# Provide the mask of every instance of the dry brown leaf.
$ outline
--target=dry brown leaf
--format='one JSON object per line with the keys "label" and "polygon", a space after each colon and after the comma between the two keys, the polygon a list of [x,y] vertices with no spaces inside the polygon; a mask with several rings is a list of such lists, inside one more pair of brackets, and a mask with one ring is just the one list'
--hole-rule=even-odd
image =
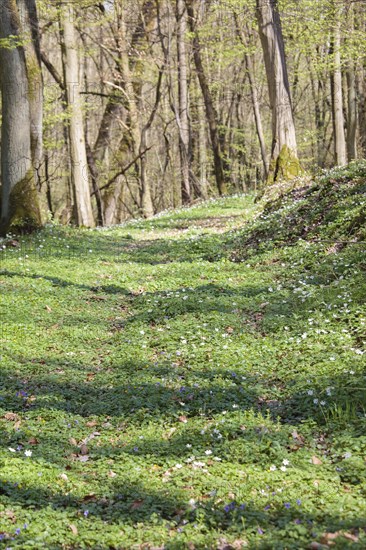
{"label": "dry brown leaf", "polygon": [[0,517],[5,517],[13,523],[14,523],[17,521],[17,517],[15,514],[12,510],[5,510],[4,512],[0,512]]}
{"label": "dry brown leaf", "polygon": [[117,474],[111,470],[108,472],[108,476],[112,478],[115,477],[116,477]]}
{"label": "dry brown leaf", "polygon": [[143,505],[144,501],[145,500],[135,500],[132,504],[130,508],[132,509],[130,510],[135,510],[139,508]]}
{"label": "dry brown leaf", "polygon": [[69,441],[70,444],[74,446],[77,446],[78,445],[76,440],[74,439],[76,438],[70,438]]}
{"label": "dry brown leaf", "polygon": [[52,312],[52,308],[50,306],[46,305],[45,308],[48,312]]}
{"label": "dry brown leaf", "polygon": [[80,451],[82,455],[87,455],[88,453],[88,449],[86,445],[84,444],[82,444],[80,448]]}
{"label": "dry brown leaf", "polygon": [[10,422],[15,422],[16,420],[20,420],[19,416],[15,413],[5,413],[4,416],[5,420],[10,420]]}
{"label": "dry brown leaf", "polygon": [[86,424],[87,427],[95,427],[97,424],[97,422],[95,421],[88,421]]}
{"label": "dry brown leaf", "polygon": [[331,541],[333,541],[343,534],[339,533],[341,532],[336,532],[330,533],[332,532],[325,532],[327,533],[323,533],[320,539],[320,543],[330,545],[335,544]]}
{"label": "dry brown leaf", "polygon": [[187,423],[188,421],[187,417],[183,415],[181,416],[180,417],[179,415],[178,420],[183,423]]}
{"label": "dry brown leaf", "polygon": [[10,412],[8,412],[4,414],[4,418],[7,420],[12,421],[19,421],[20,419],[19,415],[15,414],[17,413]]}
{"label": "dry brown leaf", "polygon": [[165,435],[164,433],[164,439],[170,439],[172,435],[176,432],[177,428],[173,428],[175,427],[171,428]]}
{"label": "dry brown leaf", "polygon": [[314,454],[311,459],[312,464],[317,465],[322,465],[322,461],[317,457]]}
{"label": "dry brown leaf", "polygon": [[70,524],[69,527],[74,535],[75,536],[79,535],[78,534],[78,530],[77,527],[73,524]]}
{"label": "dry brown leaf", "polygon": [[341,534],[344,536],[343,537],[354,542],[358,542],[359,540],[358,536],[351,533],[345,532]]}
{"label": "dry brown leaf", "polygon": [[33,437],[31,437],[28,441],[28,443],[32,445],[36,445],[40,443],[39,442],[37,438]]}
{"label": "dry brown leaf", "polygon": [[93,502],[97,500],[97,498],[95,494],[93,493],[92,493],[85,495],[82,499],[84,503],[91,502]]}

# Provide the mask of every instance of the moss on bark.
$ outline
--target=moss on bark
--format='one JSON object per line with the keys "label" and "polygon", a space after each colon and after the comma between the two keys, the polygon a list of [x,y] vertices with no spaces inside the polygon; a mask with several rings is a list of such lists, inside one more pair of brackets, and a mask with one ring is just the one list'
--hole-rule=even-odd
{"label": "moss on bark", "polygon": [[301,174],[302,172],[299,160],[295,152],[286,145],[284,145],[281,150],[277,158],[272,158],[269,168],[269,172],[267,182],[269,185],[281,180],[290,180]]}
{"label": "moss on bark", "polygon": [[32,231],[41,227],[42,221],[37,190],[34,183],[34,178],[33,169],[29,169],[25,177],[15,185],[10,194],[9,203],[9,216],[1,221],[0,230],[0,234],[4,235],[9,232],[20,233],[27,233]]}

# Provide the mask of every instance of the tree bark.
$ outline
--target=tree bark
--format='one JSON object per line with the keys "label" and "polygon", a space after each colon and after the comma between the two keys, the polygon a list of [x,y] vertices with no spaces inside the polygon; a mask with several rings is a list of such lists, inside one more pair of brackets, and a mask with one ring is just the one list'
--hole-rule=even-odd
{"label": "tree bark", "polygon": [[[0,70],[2,105],[1,152],[1,167],[2,185],[0,235],[10,230],[28,231],[41,226],[41,219],[35,174],[41,155],[42,131],[42,100],[37,94],[42,94],[39,60],[35,52],[36,44],[23,45],[26,38],[34,40],[30,23],[30,14],[35,5],[31,0],[21,2],[21,8],[25,10],[22,19],[19,6],[12,0],[3,0],[0,5],[0,38],[7,41],[9,47],[0,47]],[[31,14],[36,25],[36,11]]]}
{"label": "tree bark", "polygon": [[280,179],[290,179],[297,176],[300,172],[300,166],[297,154],[297,145],[290,91],[280,17],[278,11],[277,0],[257,0],[257,7],[256,11],[265,64],[272,115],[272,147],[268,178],[268,183],[272,183]]}
{"label": "tree bark", "polygon": [[68,132],[71,162],[71,178],[74,198],[75,220],[78,226],[92,227],[95,225],[91,202],[89,184],[86,148],[84,130],[83,101],[80,92],[80,67],[76,34],[74,24],[75,11],[72,3],[60,4],[60,21],[62,56],[64,79],[66,94],[66,100],[69,113]]}
{"label": "tree bark", "polygon": [[181,174],[182,198],[183,205],[191,203],[191,184],[190,179],[191,165],[191,147],[190,128],[188,110],[188,71],[187,62],[186,43],[185,45],[187,30],[186,9],[184,0],[176,0],[177,38],[178,81],[179,113],[179,143]]}
{"label": "tree bark", "polygon": [[129,131],[131,143],[131,150],[134,156],[140,159],[136,163],[136,168],[138,172],[140,190],[140,207],[142,215],[147,218],[151,217],[154,213],[150,183],[146,175],[146,166],[145,155],[139,157],[140,150],[146,146],[141,142],[146,139],[146,131],[143,136],[139,126],[139,117],[138,108],[135,91],[132,80],[132,76],[130,68],[129,51],[127,43],[126,26],[124,13],[122,8],[121,13],[119,29],[120,49],[120,57],[119,62],[121,73],[123,77],[125,94],[128,102],[129,120]]}
{"label": "tree bark", "polygon": [[353,160],[357,158],[357,142],[356,138],[357,130],[357,103],[356,82],[355,73],[353,65],[349,65],[346,73],[347,83],[347,101],[348,105],[347,120],[347,149],[348,161]]}
{"label": "tree bark", "polygon": [[331,76],[331,85],[332,105],[334,140],[334,151],[335,161],[337,165],[341,166],[347,164],[347,155],[345,133],[345,125],[343,109],[342,71],[341,68],[341,17],[340,8],[334,4],[334,9],[335,13],[334,18],[334,28],[332,49],[333,57],[333,68]]}
{"label": "tree bark", "polygon": [[196,70],[204,101],[206,116],[210,134],[211,144],[214,160],[214,169],[217,188],[220,195],[226,193],[226,185],[225,181],[223,157],[219,134],[217,113],[215,109],[204,69],[201,51],[201,44],[194,22],[194,13],[192,0],[185,0],[187,9],[189,27],[192,34],[193,54]]}
{"label": "tree bark", "polygon": [[[245,61],[249,82],[253,110],[257,134],[260,147],[262,161],[263,163],[264,179],[267,180],[269,171],[266,148],[259,103],[255,80],[252,56],[247,51],[245,54]],[[238,19],[235,13],[235,20],[237,33],[244,47],[248,49],[248,42],[240,28]],[[249,29],[247,26],[247,31],[249,35]]]}

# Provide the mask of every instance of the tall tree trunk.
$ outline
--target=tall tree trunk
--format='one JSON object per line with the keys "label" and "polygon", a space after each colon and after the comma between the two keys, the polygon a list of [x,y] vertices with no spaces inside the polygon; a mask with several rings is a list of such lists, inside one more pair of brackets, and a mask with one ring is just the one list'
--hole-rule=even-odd
{"label": "tall tree trunk", "polygon": [[[259,103],[255,80],[254,70],[252,57],[246,50],[245,57],[245,61],[249,82],[252,104],[256,128],[261,154],[263,165],[264,175],[264,179],[267,180],[269,171],[266,148]],[[243,45],[247,49],[248,47],[248,43],[240,27],[237,14],[234,14],[237,33]],[[248,39],[250,35],[249,27],[247,26]]]}
{"label": "tall tree trunk", "polygon": [[272,144],[271,159],[269,168],[268,183],[281,179],[290,179],[297,176],[301,171],[297,153],[296,137],[287,69],[280,17],[278,11],[277,0],[257,0],[257,7],[256,11],[265,64],[269,93],[272,115]]}
{"label": "tall tree trunk", "polygon": [[347,69],[346,75],[347,81],[347,101],[348,105],[347,120],[347,153],[349,161],[357,158],[357,143],[356,139],[357,129],[357,104],[356,81],[354,68],[352,63]]}
{"label": "tall tree trunk", "polygon": [[342,72],[341,67],[341,7],[335,5],[335,1],[333,1],[334,7],[334,25],[332,51],[333,55],[333,68],[331,76],[332,113],[333,117],[334,146],[335,163],[340,166],[347,164],[347,155],[345,133],[345,126],[343,108]]}
{"label": "tall tree trunk", "polygon": [[86,148],[84,130],[83,101],[80,92],[81,81],[77,39],[74,24],[75,11],[71,3],[64,4],[60,3],[60,20],[62,57],[67,106],[69,111],[68,132],[71,161],[71,176],[74,198],[75,220],[78,226],[90,227],[95,226],[90,194]]}
{"label": "tall tree trunk", "polygon": [[211,144],[214,160],[214,167],[216,183],[220,196],[226,192],[223,156],[219,133],[217,112],[216,112],[203,65],[200,40],[194,22],[193,0],[185,0],[187,9],[189,27],[193,37],[193,55],[198,78],[204,101],[206,116],[210,134]]}
{"label": "tall tree trunk", "polygon": [[202,104],[199,100],[197,105],[198,123],[199,124],[198,131],[198,148],[199,170],[199,183],[202,196],[205,200],[208,196],[207,173],[207,144],[206,125],[204,109]]}
{"label": "tall tree trunk", "polygon": [[142,215],[147,218],[151,217],[154,213],[150,183],[146,175],[146,167],[145,154],[140,156],[142,145],[142,138],[146,140],[146,135],[142,136],[139,124],[139,115],[135,89],[133,84],[129,58],[129,49],[127,43],[126,27],[124,11],[122,7],[121,13],[119,30],[120,46],[120,58],[119,63],[124,82],[124,90],[128,102],[129,120],[129,129],[131,144],[131,150],[134,157],[139,158],[136,162],[136,168],[138,172],[140,199],[140,207]]}
{"label": "tall tree trunk", "polygon": [[191,165],[191,159],[190,128],[188,110],[188,74],[186,46],[187,23],[186,16],[186,9],[184,0],[176,0],[177,36],[178,81],[179,111],[179,143],[181,174],[182,198],[183,205],[191,202],[191,184],[190,179]]}
{"label": "tall tree trunk", "polygon": [[362,156],[366,159],[366,67],[359,67],[357,75],[357,85],[358,107],[359,138],[360,147]]}
{"label": "tall tree trunk", "polygon": [[[36,25],[36,15],[34,3],[30,0],[22,2],[21,6],[25,12],[22,19],[18,6],[14,0],[3,0],[0,5],[0,38],[8,42],[7,47],[0,48],[0,70],[2,105],[1,152],[1,166],[2,186],[0,234],[4,235],[9,230],[31,230],[41,225],[41,217],[37,192],[35,172],[40,160],[42,137],[41,129],[42,105],[41,97],[36,95],[42,93],[42,84],[40,73],[39,59],[35,53],[36,49],[35,44],[22,45],[24,38],[34,37],[30,26],[31,16]],[[37,113],[37,103],[40,111]]]}
{"label": "tall tree trunk", "polygon": [[31,122],[31,139],[32,159],[35,172],[36,185],[39,185],[39,170],[42,163],[43,147],[43,81],[41,67],[40,36],[37,11],[35,0],[18,0],[19,11],[23,29],[25,54],[26,58],[29,91],[28,92]]}

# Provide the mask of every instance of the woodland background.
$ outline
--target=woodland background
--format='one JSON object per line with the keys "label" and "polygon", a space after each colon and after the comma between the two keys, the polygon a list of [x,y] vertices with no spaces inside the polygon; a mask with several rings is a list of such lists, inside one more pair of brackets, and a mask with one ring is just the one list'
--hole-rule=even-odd
{"label": "woodland background", "polygon": [[[24,108],[12,96],[28,94],[38,123],[31,123],[32,163],[36,192],[26,197],[26,204],[39,202],[42,220],[49,219],[86,226],[118,224],[129,217],[148,217],[160,211],[214,195],[255,190],[270,179],[274,145],[274,115],[270,85],[288,88],[287,100],[296,129],[296,151],[302,170],[313,173],[366,155],[366,3],[362,0],[279,0],[224,0],[139,0],[47,2],[43,0],[20,0],[16,3],[2,1],[1,47],[3,112],[2,149],[3,181],[9,160],[9,132],[19,135],[17,124],[24,128],[24,120],[5,122],[4,115],[13,109],[19,113]],[[260,38],[260,13],[269,8],[274,20],[274,41],[284,42],[283,75],[269,75],[270,69],[276,70],[275,56],[265,65],[265,53]],[[23,76],[17,71],[22,62],[8,58],[25,55],[26,65]],[[9,219],[3,195],[3,231],[9,229]],[[4,13],[14,8],[13,23],[6,29]],[[19,202],[19,194],[13,199],[13,226],[20,225],[14,204]],[[19,161],[21,147],[14,142],[13,147]],[[5,181],[2,188],[16,185]]]}

